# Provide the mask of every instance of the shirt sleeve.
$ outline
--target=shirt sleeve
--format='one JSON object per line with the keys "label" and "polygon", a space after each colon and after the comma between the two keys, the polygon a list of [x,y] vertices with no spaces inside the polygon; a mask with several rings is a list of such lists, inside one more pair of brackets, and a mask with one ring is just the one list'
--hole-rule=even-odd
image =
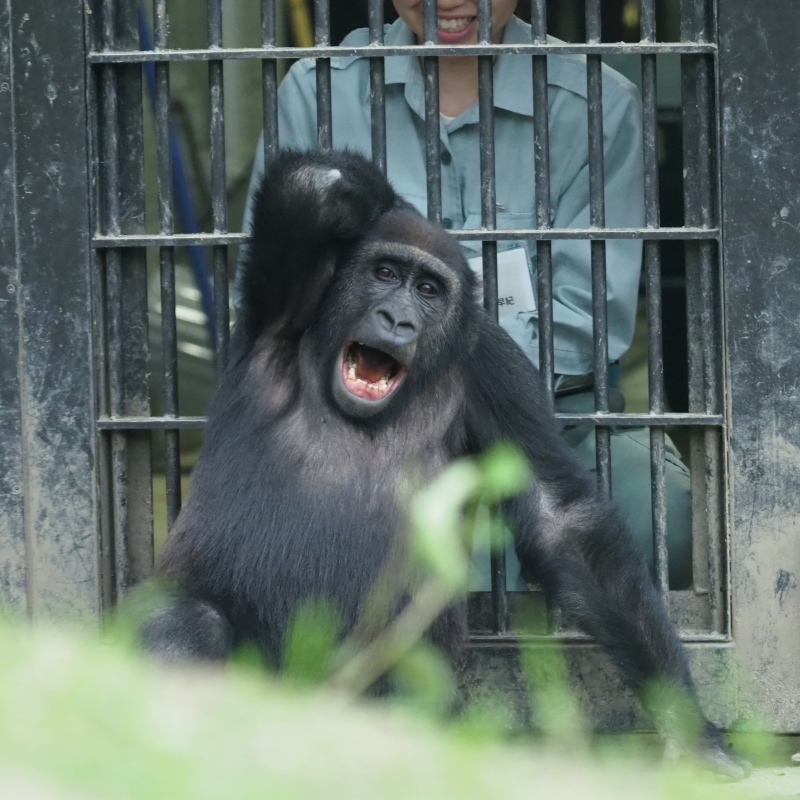
{"label": "shirt sleeve", "polygon": [[[641,227],[644,221],[644,198],[641,108],[636,89],[631,84],[618,84],[604,98],[604,161],[606,226],[611,227]],[[554,355],[556,372],[560,374],[581,374],[593,370],[593,342],[591,272],[591,247],[588,241],[558,240],[552,243],[553,285]],[[634,330],[643,244],[640,240],[606,240],[609,359],[618,360],[630,345]],[[560,195],[555,202],[553,226],[559,228],[584,228],[590,226],[588,150],[583,146],[567,171]],[[538,313],[519,315],[509,331],[534,361],[538,362]],[[573,122],[585,125],[585,105]]]}
{"label": "shirt sleeve", "polygon": [[[290,69],[279,87],[278,96],[278,113],[279,144],[282,149],[309,150],[314,148],[316,143],[316,106],[315,77],[313,68],[305,62],[301,61],[295,63]],[[264,175],[263,131],[259,138],[255,154],[242,221],[242,232],[249,234],[251,230],[254,197]],[[241,299],[242,266],[247,253],[247,244],[240,246],[237,262],[233,294],[234,304],[238,309]]]}

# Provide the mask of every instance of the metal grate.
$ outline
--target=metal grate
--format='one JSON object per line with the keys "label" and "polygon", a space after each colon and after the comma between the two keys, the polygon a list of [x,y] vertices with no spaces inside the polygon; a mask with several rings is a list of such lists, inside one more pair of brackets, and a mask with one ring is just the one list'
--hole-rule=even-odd
{"label": "metal grate", "polygon": [[[720,312],[716,83],[715,9],[709,1],[682,0],[681,42],[667,43],[656,41],[655,0],[640,0],[640,43],[616,44],[601,42],[601,0],[585,0],[585,44],[550,43],[547,39],[546,0],[531,0],[532,39],[525,45],[492,44],[490,2],[480,2],[478,44],[469,47],[436,45],[436,0],[424,0],[424,44],[386,47],[383,38],[383,3],[369,2],[369,45],[331,47],[329,0],[315,0],[314,47],[277,47],[275,0],[262,0],[262,48],[223,48],[221,0],[208,0],[208,48],[185,50],[169,49],[167,0],[154,0],[154,50],[132,49],[130,37],[120,42],[118,19],[123,3],[103,0],[100,44],[87,57],[96,72],[99,114],[95,157],[100,164],[103,214],[96,220],[93,245],[103,265],[98,283],[98,325],[108,366],[102,377],[99,430],[108,448],[106,474],[110,499],[106,538],[114,553],[115,593],[123,592],[143,571],[135,554],[152,545],[132,542],[144,529],[129,526],[131,505],[137,502],[130,478],[129,437],[138,432],[164,431],[166,452],[167,518],[171,525],[180,508],[180,430],[202,427],[203,418],[178,415],[175,297],[175,248],[194,246],[210,248],[213,263],[217,367],[223,370],[228,354],[228,247],[244,242],[244,234],[229,231],[226,196],[223,72],[227,60],[254,59],[262,61],[264,160],[272,159],[279,149],[277,113],[278,60],[316,57],[318,147],[332,147],[331,56],[369,57],[373,159],[386,171],[384,57],[397,54],[421,57],[425,84],[425,146],[429,219],[442,222],[438,81],[439,59],[454,55],[478,55],[481,200],[481,229],[451,231],[461,241],[482,241],[486,310],[497,317],[497,241],[529,239],[536,243],[541,368],[550,394],[554,390],[552,241],[569,239],[590,241],[594,332],[595,413],[559,415],[565,423],[595,425],[598,482],[602,491],[611,494],[610,426],[650,427],[655,566],[658,586],[668,593],[666,530],[665,427],[682,425],[690,429],[695,561],[694,598],[705,598],[707,612],[689,619],[685,640],[718,642],[729,634],[729,610],[725,604],[725,519],[723,445],[726,420],[722,408],[722,350]],[[547,56],[558,54],[586,55],[589,148],[590,228],[550,227]],[[602,58],[620,54],[641,58],[645,183],[645,225],[641,228],[606,228],[604,196]],[[648,325],[649,412],[632,414],[609,413],[609,366],[606,294],[606,240],[643,239]],[[502,53],[528,54],[533,75],[535,212],[536,228],[496,229],[493,60]],[[169,129],[170,63],[208,61],[213,232],[175,234],[171,141]],[[160,261],[164,378],[163,416],[134,413],[124,401],[126,381],[124,294],[127,251],[158,247]],[[127,230],[121,223],[121,206],[127,200],[120,172],[125,122],[118,89],[130,65],[154,64],[159,234]],[[664,412],[660,242],[686,242],[690,400],[688,413]],[[661,228],[659,207],[656,67],[658,55],[680,55],[682,67],[685,226]],[[504,555],[501,550],[492,556],[491,632],[480,640],[503,641],[510,638]]]}

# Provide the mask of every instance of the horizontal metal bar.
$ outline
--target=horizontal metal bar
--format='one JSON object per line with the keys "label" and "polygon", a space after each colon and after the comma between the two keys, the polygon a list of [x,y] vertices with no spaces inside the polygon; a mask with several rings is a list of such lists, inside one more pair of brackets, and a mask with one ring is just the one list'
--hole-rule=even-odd
{"label": "horizontal metal bar", "polygon": [[206,418],[201,416],[191,417],[187,416],[181,417],[121,417],[102,417],[98,419],[97,424],[99,430],[167,430],[179,429],[202,428],[205,424]]}
{"label": "horizontal metal bar", "polygon": [[[633,414],[556,414],[556,419],[565,424],[587,424],[620,427],[665,426],[708,426],[715,427],[722,426],[724,421],[723,415],[717,415],[682,413],[666,413],[659,415]],[[205,424],[206,418],[201,416],[169,417],[165,416],[143,417],[119,417],[100,417],[97,423],[99,430],[155,430],[193,428],[200,428]]]}
{"label": "horizontal metal bar", "polygon": [[617,414],[610,413],[606,414],[563,414],[555,413],[556,418],[564,424],[587,424],[616,427],[665,426],[721,426],[725,423],[723,415],[680,413],[667,413],[659,415],[653,415],[645,413]]}
{"label": "horizontal metal bar", "polygon": [[[673,228],[548,228],[483,230],[479,229],[447,231],[459,241],[498,241],[522,239],[545,240],[626,240],[630,239],[653,240],[718,240],[720,233],[718,228],[677,227]],[[176,246],[174,247],[209,246],[222,244],[239,245],[247,241],[248,235],[244,233],[214,234],[203,233],[199,234],[178,234],[169,236],[153,234],[139,235],[96,235],[92,241],[93,248]]]}
{"label": "horizontal metal bar", "polygon": [[159,61],[192,61],[256,59],[295,59],[309,57],[322,57],[441,56],[498,55],[503,53],[536,55],[551,54],[596,54],[600,55],[619,54],[715,54],[718,48],[713,43],[679,43],[569,44],[513,44],[435,45],[430,44],[394,46],[384,45],[372,45],[345,47],[335,46],[252,48],[176,49],[154,51],[97,51],[89,54],[88,61],[93,64],[128,63]]}
{"label": "horizontal metal bar", "polygon": [[[575,631],[565,631],[546,634],[470,634],[467,647],[477,647],[484,648],[488,646],[500,649],[528,644],[555,645],[571,644],[595,647],[599,647],[595,640],[588,636]],[[712,644],[721,644],[730,646],[732,640],[725,634],[700,634],[679,634],[679,638],[684,643],[694,645],[707,643]]]}

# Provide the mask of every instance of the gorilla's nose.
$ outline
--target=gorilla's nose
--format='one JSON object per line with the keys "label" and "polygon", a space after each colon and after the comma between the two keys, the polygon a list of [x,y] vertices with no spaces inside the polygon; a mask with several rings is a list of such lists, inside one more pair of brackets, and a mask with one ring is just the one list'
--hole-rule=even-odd
{"label": "gorilla's nose", "polygon": [[386,309],[379,309],[376,313],[377,321],[379,329],[382,333],[389,335],[400,343],[406,343],[416,339],[417,333],[416,326],[413,321],[406,316]]}

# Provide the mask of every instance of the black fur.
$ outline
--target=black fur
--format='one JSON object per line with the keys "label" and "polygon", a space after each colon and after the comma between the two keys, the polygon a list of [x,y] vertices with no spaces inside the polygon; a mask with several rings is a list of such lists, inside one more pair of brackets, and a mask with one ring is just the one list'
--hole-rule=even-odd
{"label": "black fur", "polygon": [[[541,584],[551,602],[562,607],[602,644],[634,691],[659,677],[695,697],[685,655],[645,566],[614,507],[603,500],[558,431],[538,373],[512,341],[475,303],[473,277],[455,241],[404,205],[378,171],[358,156],[344,153],[288,154],[271,166],[255,205],[252,241],[245,269],[242,315],[235,336],[234,361],[224,375],[210,412],[201,458],[193,474],[192,489],[162,553],[159,571],[174,578],[187,598],[176,603],[170,627],[168,608],[142,630],[145,646],[153,652],[196,658],[219,658],[221,642],[253,644],[278,663],[289,618],[302,600],[322,596],[340,613],[345,631],[354,625],[392,547],[406,528],[406,513],[397,496],[413,465],[418,481],[430,480],[457,456],[478,453],[502,438],[516,442],[533,464],[536,484],[509,504],[520,559],[527,573]],[[395,356],[406,371],[396,390],[378,404],[353,397],[337,383],[343,347],[362,338]],[[455,653],[466,629],[463,609],[453,608],[433,628],[430,638]],[[708,723],[701,743],[708,757],[736,769],[724,751],[719,732]],[[439,293],[429,297],[428,283]]]}

